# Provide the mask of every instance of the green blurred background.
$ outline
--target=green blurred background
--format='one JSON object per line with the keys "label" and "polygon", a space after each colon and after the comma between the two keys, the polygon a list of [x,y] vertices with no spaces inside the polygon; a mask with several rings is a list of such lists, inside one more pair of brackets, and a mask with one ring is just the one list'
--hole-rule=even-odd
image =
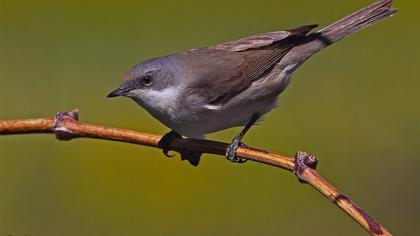
{"label": "green blurred background", "polygon": [[[82,139],[64,143],[58,142],[50,135],[0,136],[0,235],[167,235],[365,235],[364,231],[346,215],[309,186],[299,184],[293,174],[256,163],[233,165],[222,158],[206,155],[197,169],[177,158],[164,158],[160,150],[122,143]],[[275,0],[253,1],[126,1],[22,1],[0,0],[0,119],[53,116],[57,111],[79,108],[82,121],[157,133],[168,132],[166,128],[128,99],[106,99],[107,93],[116,87],[127,70],[141,60],[196,47],[200,47],[235,39],[239,37],[311,23],[327,24],[372,2],[367,0],[339,1],[297,1]],[[266,117],[262,125],[253,128],[244,140],[247,144],[291,156],[299,149],[317,154],[320,159],[319,172],[397,235],[419,235],[420,201],[419,172],[420,156],[420,116],[418,67],[420,47],[419,1],[407,0],[395,2],[400,11],[395,17],[354,35],[315,56],[296,72],[290,86],[281,96],[281,106]],[[233,129],[210,135],[211,139],[229,141],[239,129]]]}

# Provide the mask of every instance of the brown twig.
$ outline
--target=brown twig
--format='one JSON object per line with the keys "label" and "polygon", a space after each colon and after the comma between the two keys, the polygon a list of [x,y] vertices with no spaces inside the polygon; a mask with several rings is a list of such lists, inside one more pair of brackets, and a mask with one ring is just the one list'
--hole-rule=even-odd
{"label": "brown twig", "polygon": [[[17,120],[8,120],[0,121],[0,135],[13,134],[44,133],[51,133],[55,134],[57,139],[62,140],[70,140],[74,138],[92,138],[117,141],[137,144],[154,147],[158,147],[158,143],[162,136],[128,130],[106,127],[97,125],[78,122],[78,114],[77,109],[69,112],[59,112],[55,118],[48,118]],[[251,148],[240,147],[237,151],[238,157],[278,167],[295,173],[300,182],[308,183],[329,199],[333,203],[343,210],[356,221],[372,235],[390,235],[392,234],[388,231],[373,218],[342,194],[315,170],[318,161],[315,156],[302,152],[298,152],[294,158],[268,152]],[[224,155],[228,144],[224,143],[207,140],[202,140],[186,139],[180,138],[173,141],[170,148],[175,151],[187,150],[199,153],[208,153],[220,155]]]}

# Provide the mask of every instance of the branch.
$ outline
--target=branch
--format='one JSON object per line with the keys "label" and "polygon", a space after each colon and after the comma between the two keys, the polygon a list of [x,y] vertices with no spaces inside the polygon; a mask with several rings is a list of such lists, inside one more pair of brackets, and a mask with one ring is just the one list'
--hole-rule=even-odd
{"label": "branch", "polygon": [[[53,118],[46,118],[15,120],[0,120],[0,135],[15,134],[44,133],[48,133],[55,134],[58,140],[70,140],[74,138],[91,138],[116,141],[130,143],[159,148],[158,143],[162,136],[121,129],[107,127],[91,124],[78,122],[78,111],[74,110],[69,112],[60,112]],[[312,186],[350,216],[372,235],[391,235],[391,233],[359,207],[341,193],[315,170],[318,161],[316,157],[307,153],[302,152],[298,152],[295,157],[291,157],[285,156],[247,147],[240,147],[237,151],[237,156],[249,160],[277,167],[293,172],[298,178],[300,182],[306,183]],[[193,152],[214,154],[224,156],[228,144],[209,140],[201,140],[178,138],[171,143],[170,148],[175,151],[180,152],[186,149]]]}

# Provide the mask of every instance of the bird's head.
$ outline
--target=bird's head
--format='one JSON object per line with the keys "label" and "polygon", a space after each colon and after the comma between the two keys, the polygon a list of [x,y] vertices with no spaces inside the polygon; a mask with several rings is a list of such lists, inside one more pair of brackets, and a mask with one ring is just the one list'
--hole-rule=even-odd
{"label": "bird's head", "polygon": [[108,97],[112,97],[123,96],[131,98],[145,108],[156,106],[164,101],[173,99],[178,89],[178,86],[182,77],[179,76],[182,69],[182,65],[176,55],[169,56],[151,59],[140,63],[136,65],[127,73],[119,87],[108,94]]}

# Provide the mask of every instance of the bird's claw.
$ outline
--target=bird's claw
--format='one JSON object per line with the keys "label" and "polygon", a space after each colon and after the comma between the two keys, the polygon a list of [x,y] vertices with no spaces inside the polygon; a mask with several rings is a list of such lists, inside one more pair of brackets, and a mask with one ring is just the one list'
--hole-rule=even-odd
{"label": "bird's claw", "polygon": [[[171,143],[176,139],[182,139],[182,136],[174,131],[170,131],[170,132],[164,135],[158,143],[158,145],[162,150],[164,155],[171,158],[175,156],[175,153],[174,155],[170,155],[167,153],[171,150],[170,147]],[[181,145],[180,148],[179,152],[181,155],[181,160],[188,160],[189,163],[194,166],[198,166],[202,153],[190,151],[183,145]]]}
{"label": "bird's claw", "polygon": [[170,158],[175,156],[175,154],[173,155],[168,154],[171,149],[170,150],[170,146],[173,140],[178,138],[182,138],[183,137],[179,134],[173,131],[170,131],[170,132],[164,135],[158,143],[159,148],[161,148],[163,152],[164,155]]}
{"label": "bird's claw", "polygon": [[237,149],[240,147],[245,146],[238,138],[234,138],[232,142],[227,148],[225,156],[228,160],[234,163],[244,163],[247,161],[246,159],[238,158],[236,154]]}
{"label": "bird's claw", "polygon": [[167,157],[171,158],[175,156],[177,154],[171,154],[173,155],[168,154],[170,150],[166,148],[162,148],[163,154]]}

